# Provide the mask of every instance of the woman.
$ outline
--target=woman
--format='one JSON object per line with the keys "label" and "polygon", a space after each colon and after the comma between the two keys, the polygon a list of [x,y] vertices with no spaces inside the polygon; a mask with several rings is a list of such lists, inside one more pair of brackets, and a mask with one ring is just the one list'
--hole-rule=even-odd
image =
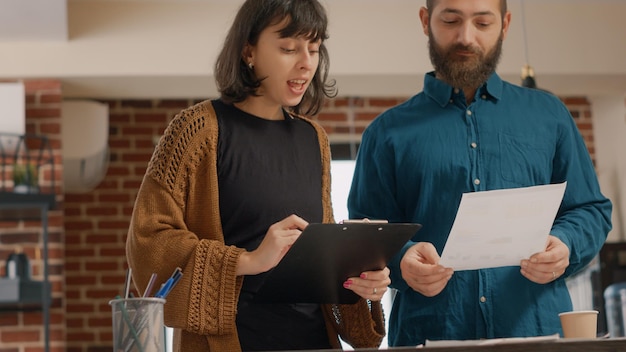
{"label": "woman", "polygon": [[168,297],[165,307],[165,324],[175,328],[175,351],[255,351],[342,348],[338,336],[355,347],[378,347],[384,334],[380,300],[390,282],[388,269],[362,273],[360,277],[348,278],[343,285],[363,298],[355,305],[286,304],[258,304],[253,299],[266,272],[275,267],[309,222],[334,222],[330,200],[330,153],[327,137],[319,125],[301,115],[314,115],[320,110],[324,98],[334,95],[334,86],[327,83],[328,57],[324,42],[327,37],[327,19],[325,11],[317,0],[247,0],[239,10],[214,68],[220,99],[200,103],[184,110],[172,120],[155,151],[138,194],[127,241],[127,256],[135,281],[142,293],[152,272],[165,279],[177,266],[183,269],[182,279]]}

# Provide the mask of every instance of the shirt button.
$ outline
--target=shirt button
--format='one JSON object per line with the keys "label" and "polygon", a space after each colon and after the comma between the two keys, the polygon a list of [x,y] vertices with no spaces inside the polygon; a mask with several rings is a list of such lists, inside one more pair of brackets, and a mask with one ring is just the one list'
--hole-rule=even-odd
{"label": "shirt button", "polygon": [[484,101],[485,99],[486,101],[487,97],[486,95],[482,95],[481,97]]}
{"label": "shirt button", "polygon": [[475,179],[474,182],[475,185],[478,185],[482,182],[478,179]]}
{"label": "shirt button", "polygon": [[469,117],[470,116],[472,115],[472,112],[469,110],[467,110],[466,113]]}
{"label": "shirt button", "polygon": [[480,302],[483,303],[485,303],[487,299],[485,298],[487,297],[481,296],[480,298]]}
{"label": "shirt button", "polygon": [[454,102],[453,99],[449,99],[451,100],[448,102],[453,103]]}
{"label": "shirt button", "polygon": [[457,88],[455,88],[454,91],[455,94],[459,94],[460,90]]}
{"label": "shirt button", "polygon": [[471,148],[475,148],[474,149],[477,147],[477,143],[473,142],[471,144]]}

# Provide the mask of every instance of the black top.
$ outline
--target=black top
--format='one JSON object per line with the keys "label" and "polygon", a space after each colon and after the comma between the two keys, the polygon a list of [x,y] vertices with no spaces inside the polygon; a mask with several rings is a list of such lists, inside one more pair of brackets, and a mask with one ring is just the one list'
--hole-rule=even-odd
{"label": "black top", "polygon": [[[277,121],[263,119],[244,112],[217,99],[213,104],[217,115],[219,131],[217,163],[221,218],[226,244],[245,248],[250,251],[258,247],[270,226],[294,213],[311,223],[322,221],[322,178],[320,149],[315,129],[308,123],[300,119],[294,118],[285,113],[285,119]],[[318,304],[266,304],[253,302],[254,296],[261,284],[265,274],[245,276],[238,305],[237,326],[240,342],[244,351],[315,349],[330,348],[321,309]]]}

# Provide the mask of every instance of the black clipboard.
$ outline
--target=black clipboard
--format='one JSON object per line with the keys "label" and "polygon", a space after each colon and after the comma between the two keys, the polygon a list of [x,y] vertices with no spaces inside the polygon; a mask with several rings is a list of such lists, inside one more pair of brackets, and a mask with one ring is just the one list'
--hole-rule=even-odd
{"label": "black clipboard", "polygon": [[314,223],[308,225],[278,265],[266,274],[266,278],[255,296],[256,302],[277,303],[319,303],[352,304],[357,302],[359,298],[354,292],[343,287],[343,283],[347,278],[359,276],[362,271],[379,270],[385,267],[387,263],[422,226],[418,223],[375,223],[326,224]]}

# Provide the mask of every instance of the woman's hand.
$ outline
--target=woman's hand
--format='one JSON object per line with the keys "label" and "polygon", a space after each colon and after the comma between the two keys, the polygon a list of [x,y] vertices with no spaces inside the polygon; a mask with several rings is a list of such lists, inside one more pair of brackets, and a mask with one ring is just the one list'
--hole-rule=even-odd
{"label": "woman's hand", "polygon": [[363,298],[373,301],[379,301],[387,290],[387,288],[391,281],[389,277],[390,271],[386,266],[384,269],[376,271],[368,271],[361,273],[359,277],[348,278],[343,284],[344,288],[351,290]]}
{"label": "woman's hand", "polygon": [[286,218],[270,226],[263,240],[257,249],[250,252],[245,252],[240,256],[236,273],[238,275],[254,275],[265,272],[273,268],[277,265],[299,236],[304,228],[308,226],[308,222],[296,215],[291,215]]}

